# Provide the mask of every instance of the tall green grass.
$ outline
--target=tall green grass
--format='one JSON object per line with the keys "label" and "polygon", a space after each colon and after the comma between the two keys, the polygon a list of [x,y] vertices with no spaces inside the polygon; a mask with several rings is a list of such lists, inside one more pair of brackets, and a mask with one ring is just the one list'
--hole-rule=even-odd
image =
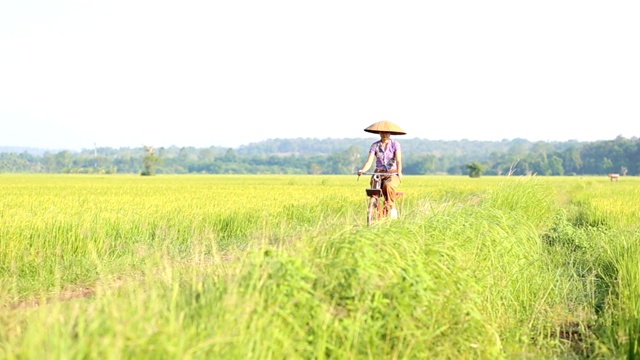
{"label": "tall green grass", "polygon": [[[628,208],[620,209],[607,203],[613,185],[601,179],[405,177],[402,186],[406,194],[400,219],[365,227],[363,182],[351,177],[231,176],[135,177],[3,176],[0,205],[0,308],[0,358],[163,358],[286,359],[429,358],[455,359],[538,358],[631,358],[638,354],[638,236]],[[636,195],[618,188],[617,196]]]}

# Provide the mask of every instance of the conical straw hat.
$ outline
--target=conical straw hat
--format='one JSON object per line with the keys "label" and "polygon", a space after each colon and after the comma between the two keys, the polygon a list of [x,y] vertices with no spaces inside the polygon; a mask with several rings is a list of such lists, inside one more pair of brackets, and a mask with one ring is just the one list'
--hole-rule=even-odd
{"label": "conical straw hat", "polygon": [[378,134],[382,132],[387,132],[393,135],[404,135],[407,133],[396,124],[390,121],[384,120],[375,123],[364,129],[366,132]]}

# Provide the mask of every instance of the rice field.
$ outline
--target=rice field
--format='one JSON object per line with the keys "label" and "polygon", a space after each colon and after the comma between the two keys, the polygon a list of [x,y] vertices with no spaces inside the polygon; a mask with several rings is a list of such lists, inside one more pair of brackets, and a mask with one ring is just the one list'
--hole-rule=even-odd
{"label": "rice field", "polygon": [[405,176],[400,189],[406,193],[398,220],[387,220],[367,228],[365,215],[367,179],[354,176],[190,175],[144,177],[124,175],[30,175],[0,174],[0,358],[17,359],[429,359],[631,359],[640,356],[640,220],[640,178],[624,177],[613,183],[606,177],[501,177]]}

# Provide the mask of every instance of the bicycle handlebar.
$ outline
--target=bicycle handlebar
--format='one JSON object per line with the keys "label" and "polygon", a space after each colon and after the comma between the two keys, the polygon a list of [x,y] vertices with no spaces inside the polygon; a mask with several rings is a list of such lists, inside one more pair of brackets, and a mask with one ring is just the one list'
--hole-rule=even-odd
{"label": "bicycle handlebar", "polygon": [[391,176],[397,176],[398,174],[397,172],[393,173],[389,173],[373,172],[364,172],[359,175],[374,175]]}
{"label": "bicycle handlebar", "polygon": [[363,172],[358,174],[358,180],[361,175],[365,175],[384,176],[398,176],[398,173],[388,173],[370,172]]}

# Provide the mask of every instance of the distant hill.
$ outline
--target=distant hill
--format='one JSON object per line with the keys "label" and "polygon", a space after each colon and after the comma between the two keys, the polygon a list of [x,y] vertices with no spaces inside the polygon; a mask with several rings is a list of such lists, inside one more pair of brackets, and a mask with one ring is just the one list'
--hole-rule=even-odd
{"label": "distant hill", "polygon": [[[500,175],[508,172],[516,175],[537,174],[541,175],[594,174],[618,173],[628,175],[640,175],[640,164],[637,160],[640,139],[619,137],[613,140],[590,142],[581,142],[574,140],[562,142],[533,142],[523,139],[492,141],[461,140],[445,141],[395,136],[396,140],[400,141],[403,153],[404,170],[406,174],[444,174],[459,175],[465,173],[468,164],[481,164],[487,175]],[[161,161],[157,169],[158,173],[167,174],[201,173],[216,174],[352,174],[367,155],[370,146],[378,137],[365,138],[321,139],[312,138],[272,139],[240,146],[235,148],[218,146],[200,147],[158,146],[154,152]],[[144,147],[130,148],[116,148],[102,147],[77,151],[0,146],[0,172],[83,173],[140,173],[145,151]]]}
{"label": "distant hill", "polygon": [[[482,156],[496,152],[500,153],[509,151],[516,147],[520,150],[527,151],[535,145],[545,144],[557,151],[561,151],[572,146],[582,144],[576,141],[558,142],[532,142],[525,139],[519,139],[496,141],[456,140],[433,140],[417,138],[404,138],[400,136],[391,137],[400,142],[404,153],[409,154],[458,155],[471,153]],[[327,155],[341,152],[355,146],[365,153],[377,138],[345,138],[339,139],[291,138],[289,139],[272,139],[240,146],[235,150],[239,156],[270,155],[298,155],[302,156]]]}
{"label": "distant hill", "polygon": [[0,146],[0,153],[28,153],[28,154],[40,156],[48,152],[51,153],[55,153],[65,150],[63,149],[49,149],[29,147],[9,146]]}
{"label": "distant hill", "polygon": [[[334,154],[345,151],[353,147],[357,147],[364,153],[368,150],[371,144],[379,138],[372,137],[370,138],[282,138],[270,139],[239,146],[234,148],[230,147],[213,146],[209,147],[217,154],[222,154],[229,149],[233,149],[239,156],[259,156],[268,155],[285,156],[289,155],[308,156],[318,156]],[[524,139],[518,139],[497,141],[457,140],[433,140],[417,138],[405,138],[401,136],[393,136],[392,139],[398,140],[401,144],[403,151],[407,154],[459,155],[467,153],[473,153],[480,156],[485,156],[493,152],[506,152],[511,150],[515,147],[527,151],[536,144],[545,144],[560,152],[568,147],[582,144],[574,140],[565,142],[534,142]],[[66,150],[72,153],[93,153],[94,149],[87,149],[80,151],[64,149],[47,149],[30,147],[0,146],[0,153],[27,153],[32,155],[41,156],[46,153],[55,153]],[[131,148],[116,148],[104,147],[97,149],[99,153],[105,154],[120,150],[135,150]],[[193,150],[203,148],[170,146],[171,147],[158,147],[175,153],[182,148]]]}

